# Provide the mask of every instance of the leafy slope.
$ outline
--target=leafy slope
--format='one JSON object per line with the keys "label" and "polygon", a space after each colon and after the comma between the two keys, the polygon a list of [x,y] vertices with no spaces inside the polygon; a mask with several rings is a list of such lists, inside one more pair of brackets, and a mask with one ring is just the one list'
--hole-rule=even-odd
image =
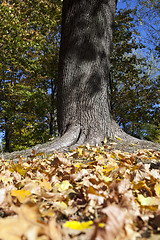
{"label": "leafy slope", "polygon": [[0,165],[0,239],[5,240],[59,240],[63,239],[102,240],[126,239],[130,240],[143,239],[160,239],[158,232],[160,225],[160,173],[159,169],[160,165],[160,152],[153,150],[140,150],[134,153],[125,153],[118,150],[113,150],[107,145],[100,147],[93,147],[86,145],[65,154],[56,152],[51,156],[41,159],[35,154],[25,162],[20,158],[18,163],[1,160]]}

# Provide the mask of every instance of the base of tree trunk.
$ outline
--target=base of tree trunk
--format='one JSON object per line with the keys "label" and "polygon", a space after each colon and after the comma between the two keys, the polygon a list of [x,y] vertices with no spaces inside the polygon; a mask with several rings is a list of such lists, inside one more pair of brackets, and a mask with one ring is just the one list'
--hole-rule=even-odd
{"label": "base of tree trunk", "polygon": [[[58,150],[59,152],[63,151],[67,151],[71,149],[73,149],[81,145],[89,143],[91,145],[93,145],[93,140],[89,141],[88,137],[86,142],[85,140],[82,131],[79,125],[75,126],[73,126],[69,128],[67,132],[64,135],[53,142],[48,142],[43,144],[39,144],[35,146],[32,148],[24,150],[12,152],[13,153],[0,153],[0,158],[7,160],[9,160],[18,161],[21,156],[23,160],[27,160],[28,157],[31,158],[38,153],[43,153],[42,157],[54,153],[55,150]],[[160,151],[160,145],[157,143],[152,142],[138,139],[131,136],[127,134],[113,121],[112,126],[112,135],[114,131],[114,137],[108,139],[107,143],[105,144],[109,146],[110,151],[115,150],[119,150],[123,152],[128,152],[132,153],[138,150],[145,149],[151,149],[156,151]],[[102,145],[104,140],[103,138],[100,142],[96,142],[97,145]],[[97,140],[98,140],[101,139],[97,137]]]}
{"label": "base of tree trunk", "polygon": [[[43,152],[46,154],[51,154],[56,150],[60,151],[64,151],[77,148],[78,146],[83,145],[89,144],[92,146],[96,146],[101,145],[103,144],[105,139],[101,137],[104,135],[102,134],[97,135],[99,136],[90,136],[90,138],[89,138],[83,134],[83,130],[80,125],[75,125],[77,126],[72,126],[68,129],[66,133],[57,140],[53,142],[48,143],[48,145],[44,147],[41,146],[35,147],[35,150],[39,152]],[[130,135],[124,132],[114,120],[112,120],[111,130],[111,134],[110,136],[106,136],[107,139],[112,139],[112,141],[116,140],[121,141],[122,145],[128,145],[126,146],[131,145],[135,146],[134,150],[136,150],[136,146],[137,144],[137,149],[142,147],[143,148],[150,148],[154,149],[154,145],[158,151],[158,148],[160,151],[160,145],[155,143],[143,140],[141,140]]]}

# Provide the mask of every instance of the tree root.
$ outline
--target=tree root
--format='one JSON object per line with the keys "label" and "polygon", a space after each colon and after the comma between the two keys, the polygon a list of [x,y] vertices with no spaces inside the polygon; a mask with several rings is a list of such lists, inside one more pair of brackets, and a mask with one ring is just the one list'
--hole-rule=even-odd
{"label": "tree root", "polygon": [[39,152],[44,152],[46,154],[50,154],[57,150],[61,151],[67,148],[68,148],[73,145],[78,141],[80,134],[80,126],[78,125],[74,126],[70,126],[64,135],[63,135],[57,140],[53,142],[52,142],[47,146],[43,148],[40,146],[34,147],[35,150]]}
{"label": "tree root", "polygon": [[[0,155],[0,158],[5,159],[11,160],[18,161],[20,156],[22,156],[22,159],[25,160],[29,157],[33,157],[34,155],[34,150],[36,156],[36,153],[42,153],[46,155],[52,154],[55,150],[61,151],[65,151],[70,149],[74,149],[81,145],[86,145],[87,142],[91,145],[101,145],[105,139],[101,139],[103,138],[99,136],[90,136],[90,138],[83,133],[80,125],[71,125],[67,130],[65,134],[58,139],[53,142],[48,142],[43,144],[39,144],[30,149],[9,153],[5,153]],[[160,150],[160,146],[159,144],[143,140],[138,139],[129,135],[122,130],[114,120],[113,119],[111,126],[111,134],[112,134],[111,138],[107,143],[109,146],[110,142],[112,147],[112,142],[116,142],[115,148],[131,152],[133,152],[139,149],[149,149]]]}
{"label": "tree root", "polygon": [[80,126],[78,125],[73,125],[75,126],[70,126],[64,135],[58,139],[53,142],[49,142],[41,144],[39,144],[29,149],[19,151],[15,151],[10,153],[6,152],[7,153],[1,153],[0,155],[0,159],[11,160],[18,161],[21,156],[23,160],[25,160],[29,157],[33,157],[35,151],[35,155],[37,153],[42,153],[46,155],[52,154],[55,150],[63,151],[69,149],[70,146],[75,144],[78,140],[80,135]]}
{"label": "tree root", "polygon": [[140,140],[141,142],[141,140],[132,136],[128,134],[120,128],[120,127],[116,122],[116,121],[112,119],[112,123],[111,125],[113,138],[117,138],[117,137],[125,141],[131,141],[131,143],[138,143]]}

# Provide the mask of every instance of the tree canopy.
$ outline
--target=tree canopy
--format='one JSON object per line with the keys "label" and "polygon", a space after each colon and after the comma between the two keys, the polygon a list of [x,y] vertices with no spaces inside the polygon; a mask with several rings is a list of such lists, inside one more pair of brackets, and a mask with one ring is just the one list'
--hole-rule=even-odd
{"label": "tree canopy", "polygon": [[[0,5],[1,21],[1,33],[0,42],[1,48],[0,63],[0,85],[1,83],[0,94],[1,98],[0,107],[2,112],[1,117],[1,129],[5,135],[4,139],[6,143],[6,150],[16,150],[34,145],[39,142],[47,141],[50,135],[48,127],[50,120],[54,125],[55,119],[54,115],[51,120],[51,115],[55,114],[55,93],[56,84],[53,85],[52,81],[56,79],[58,63],[59,36],[61,13],[61,1],[54,1],[54,4],[50,1],[36,1],[2,1]],[[49,90],[52,94],[48,94]]]}

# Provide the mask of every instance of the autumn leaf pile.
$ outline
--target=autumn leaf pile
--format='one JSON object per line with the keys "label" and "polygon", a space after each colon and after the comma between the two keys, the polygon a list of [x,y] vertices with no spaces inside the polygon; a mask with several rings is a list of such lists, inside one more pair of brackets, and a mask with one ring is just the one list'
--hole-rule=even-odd
{"label": "autumn leaf pile", "polygon": [[152,150],[140,150],[131,154],[122,152],[118,150],[114,150],[106,145],[99,147],[92,147],[88,145],[66,153],[60,153],[56,152],[51,156],[41,158],[35,154],[31,156],[25,162],[20,158],[18,163],[1,159],[0,164],[0,240],[59,240],[63,239],[102,240],[126,239],[130,240],[143,239],[160,239],[158,233],[160,226],[160,152]]}

